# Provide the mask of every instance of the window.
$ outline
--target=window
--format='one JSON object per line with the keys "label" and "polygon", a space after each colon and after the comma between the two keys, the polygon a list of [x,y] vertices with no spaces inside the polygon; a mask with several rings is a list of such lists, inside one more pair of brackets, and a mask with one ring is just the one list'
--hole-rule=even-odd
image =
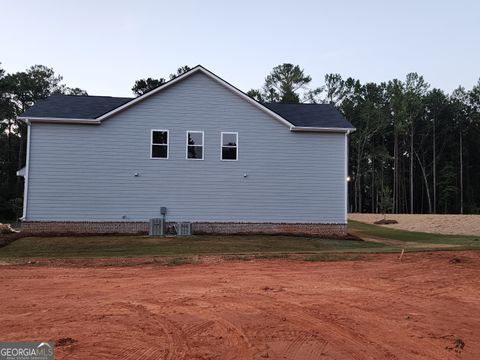
{"label": "window", "polygon": [[204,131],[187,131],[186,142],[186,159],[200,160],[204,160]]}
{"label": "window", "polygon": [[169,153],[169,130],[152,130],[151,135],[151,158],[160,159],[168,159]]}
{"label": "window", "polygon": [[221,160],[228,161],[233,161],[238,160],[238,133],[234,132],[221,132]]}

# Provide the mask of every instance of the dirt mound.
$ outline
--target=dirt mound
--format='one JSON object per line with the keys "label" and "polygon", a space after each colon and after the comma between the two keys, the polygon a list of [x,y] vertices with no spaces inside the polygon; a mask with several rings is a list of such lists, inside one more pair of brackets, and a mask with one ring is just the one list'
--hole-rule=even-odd
{"label": "dirt mound", "polygon": [[10,224],[4,224],[0,223],[0,234],[9,234],[19,232],[11,228]]}
{"label": "dirt mound", "polygon": [[461,259],[457,257],[454,257],[450,259],[449,262],[451,264],[456,264],[462,262],[462,260]]}
{"label": "dirt mound", "polygon": [[382,220],[375,221],[374,224],[379,225],[383,225],[398,224],[398,222],[397,220],[389,219],[380,219]]}
{"label": "dirt mound", "polygon": [[69,337],[65,337],[67,338],[61,338],[55,342],[55,346],[59,347],[72,345],[78,341],[74,339]]}

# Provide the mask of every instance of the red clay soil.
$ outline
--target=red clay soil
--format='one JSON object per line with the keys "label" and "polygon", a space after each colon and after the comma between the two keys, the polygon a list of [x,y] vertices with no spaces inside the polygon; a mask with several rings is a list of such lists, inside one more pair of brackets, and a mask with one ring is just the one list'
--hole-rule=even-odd
{"label": "red clay soil", "polygon": [[337,359],[480,359],[480,252],[406,253],[401,263],[395,255],[377,255],[360,261],[320,262],[313,263],[284,260],[262,260],[168,267],[149,265],[118,267],[72,267],[55,265],[41,266],[0,266],[0,337],[1,341],[52,340],[57,342],[55,359]]}

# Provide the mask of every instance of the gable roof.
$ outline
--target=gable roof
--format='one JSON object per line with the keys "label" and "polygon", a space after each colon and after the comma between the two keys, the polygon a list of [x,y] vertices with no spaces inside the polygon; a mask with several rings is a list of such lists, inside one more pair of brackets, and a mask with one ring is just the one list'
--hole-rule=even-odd
{"label": "gable roof", "polygon": [[17,119],[29,122],[50,122],[99,124],[104,120],[125,109],[173,85],[198,72],[202,73],[249,102],[256,107],[289,127],[291,131],[322,131],[349,132],[355,130],[351,124],[334,108],[329,105],[307,104],[281,104],[275,103],[263,104],[253,99],[232,85],[206,69],[199,65],[185,73],[135,98],[98,96],[52,95],[46,99],[37,101],[35,105],[22,114]]}
{"label": "gable roof", "polygon": [[34,106],[31,107],[22,114],[20,118],[34,118],[38,117],[45,118],[86,119],[94,119],[132,100],[132,98],[122,97],[96,96],[74,95],[64,95],[54,94],[45,99],[37,101]]}
{"label": "gable roof", "polygon": [[339,111],[333,106],[329,104],[297,104],[275,103],[264,103],[263,105],[288,120],[297,127],[301,127],[340,128],[348,128],[353,129],[353,127]]}

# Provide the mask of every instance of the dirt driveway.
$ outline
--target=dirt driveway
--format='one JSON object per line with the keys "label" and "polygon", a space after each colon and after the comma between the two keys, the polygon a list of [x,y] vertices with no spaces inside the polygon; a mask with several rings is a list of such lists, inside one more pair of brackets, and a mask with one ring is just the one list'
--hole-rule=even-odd
{"label": "dirt driveway", "polygon": [[305,262],[282,260],[259,260],[170,267],[152,266],[101,267],[31,266],[0,266],[0,339],[13,341],[28,340],[55,340],[63,345],[56,348],[56,359],[364,359],[480,359],[480,252],[438,252],[406,254],[401,263],[395,255],[374,255],[360,261],[322,262]]}

